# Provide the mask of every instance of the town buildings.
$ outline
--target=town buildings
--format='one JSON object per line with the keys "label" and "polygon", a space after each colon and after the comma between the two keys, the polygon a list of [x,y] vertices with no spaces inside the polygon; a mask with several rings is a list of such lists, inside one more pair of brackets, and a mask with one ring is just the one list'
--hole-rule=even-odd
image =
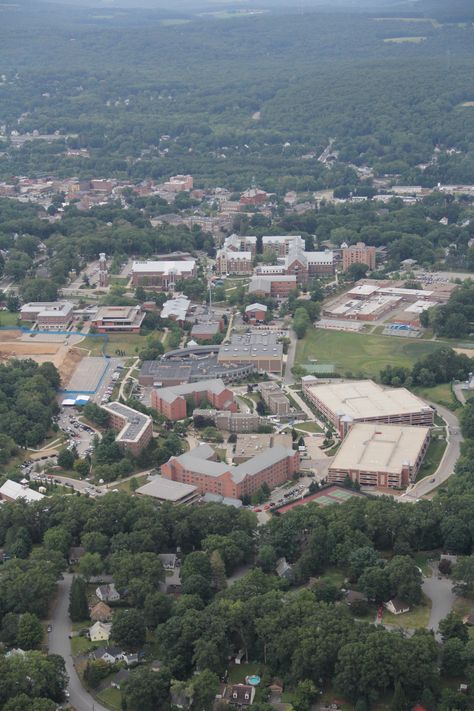
{"label": "town buildings", "polygon": [[285,394],[282,391],[280,385],[271,381],[269,382],[262,382],[259,386],[259,390],[263,401],[268,408],[271,414],[279,416],[285,416],[289,414],[291,406],[289,401]]}
{"label": "town buildings", "polygon": [[134,262],[132,266],[131,282],[133,286],[143,285],[144,286],[153,286],[165,290],[174,290],[176,282],[196,277],[196,261],[192,259],[180,261],[174,260],[162,260],[139,262]]}
{"label": "town buildings", "polygon": [[190,191],[193,189],[193,177],[190,175],[177,175],[171,177],[163,186],[165,190],[175,193]]}
{"label": "town buildings", "polygon": [[258,303],[254,303],[249,305],[245,308],[244,316],[244,320],[251,324],[264,323],[267,315],[268,307],[265,305]]}
{"label": "town buildings", "polygon": [[342,247],[342,267],[344,272],[347,271],[352,264],[366,264],[370,270],[374,270],[376,265],[376,246],[368,246],[363,242],[358,242],[357,244],[349,246],[346,245]]}
{"label": "town buildings", "polygon": [[177,482],[190,484],[196,487],[200,493],[212,493],[232,498],[240,498],[244,496],[251,496],[265,483],[272,488],[282,484],[289,479],[299,470],[299,455],[297,451],[279,446],[267,450],[237,466],[230,466],[224,463],[218,462],[214,450],[209,445],[204,444],[178,457],[173,457],[165,464],[160,467],[162,476]]}
{"label": "town buildings", "polygon": [[231,249],[222,248],[217,251],[216,258],[216,269],[218,274],[249,275],[253,273],[253,259],[251,251],[235,251]]}
{"label": "town buildings", "polygon": [[376,423],[360,423],[353,426],[346,437],[329,468],[328,481],[332,483],[343,483],[347,477],[357,484],[364,486],[399,488],[404,487],[415,480],[429,445],[430,437],[430,429],[426,427],[401,426]]}
{"label": "town buildings", "polygon": [[73,318],[74,303],[68,301],[59,301],[55,302],[31,302],[23,305],[20,310],[20,320],[35,323],[38,330],[66,330],[69,326]]}
{"label": "town buildings", "polygon": [[265,452],[269,449],[279,446],[291,451],[292,447],[292,437],[288,434],[253,434],[245,435],[239,434],[233,448],[233,464],[240,464],[254,458],[257,455]]}
{"label": "town buildings", "polygon": [[265,421],[257,414],[251,413],[233,412],[226,410],[204,409],[196,408],[193,412],[193,417],[195,420],[200,417],[204,418],[214,425],[217,429],[227,431],[233,433],[244,433],[257,432],[259,425]]}
{"label": "town buildings", "polygon": [[191,301],[184,296],[178,296],[165,302],[160,313],[160,317],[164,319],[168,318],[181,325],[187,320],[189,320],[189,314],[191,305]]}
{"label": "town buildings", "polygon": [[268,274],[258,274],[250,279],[249,289],[249,293],[259,296],[269,296],[282,299],[287,298],[289,294],[297,288],[297,277],[294,275]]}
{"label": "town buildings", "polygon": [[281,257],[285,257],[293,246],[303,251],[305,248],[305,240],[299,235],[289,235],[277,236],[273,235],[271,236],[262,236],[262,246],[264,254],[273,253],[277,256]]}
{"label": "town buildings", "polygon": [[106,306],[100,307],[91,322],[91,326],[99,333],[140,333],[140,329],[146,314],[142,311],[141,306]]}
{"label": "town buildings", "polygon": [[233,334],[230,342],[220,346],[218,356],[218,362],[222,364],[227,363],[233,364],[238,363],[253,363],[258,371],[263,372],[281,374],[283,362],[283,346],[278,340],[276,334],[255,332],[242,335]]}
{"label": "town buildings", "polygon": [[153,433],[153,425],[150,417],[119,402],[112,402],[101,406],[109,415],[110,424],[111,428],[118,432],[116,441],[125,451],[130,451],[133,456],[138,456],[149,443],[151,441]]}
{"label": "town buildings", "polygon": [[193,325],[190,335],[193,340],[197,342],[211,342],[221,333],[223,322],[221,321],[204,321]]}
{"label": "town buildings", "polygon": [[170,420],[180,420],[187,417],[187,401],[192,402],[194,406],[198,406],[203,401],[208,402],[214,409],[236,411],[237,409],[233,392],[227,388],[221,379],[210,380],[158,389],[153,390],[151,396],[151,405],[161,414]]}
{"label": "town buildings", "polygon": [[21,499],[29,503],[41,500],[45,497],[43,494],[30,488],[29,488],[27,479],[23,479],[20,483],[7,479],[0,488],[0,501],[16,501]]}
{"label": "town buildings", "polygon": [[342,383],[322,385],[315,384],[314,380],[310,379],[303,382],[303,392],[308,399],[335,427],[340,432],[341,436],[345,436],[353,424],[360,422],[375,422],[391,424],[402,424],[420,426],[432,426],[434,419],[434,412],[432,408],[405,388],[385,389],[371,380],[359,381],[350,381]]}

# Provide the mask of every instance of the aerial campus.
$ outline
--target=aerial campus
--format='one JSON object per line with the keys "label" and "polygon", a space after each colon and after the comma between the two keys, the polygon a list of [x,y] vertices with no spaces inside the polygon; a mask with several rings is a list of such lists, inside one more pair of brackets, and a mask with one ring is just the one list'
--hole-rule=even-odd
{"label": "aerial campus", "polygon": [[468,711],[474,708],[474,92],[472,77],[474,10],[469,0],[341,0],[337,2],[276,0],[57,0],[0,4],[0,711]]}

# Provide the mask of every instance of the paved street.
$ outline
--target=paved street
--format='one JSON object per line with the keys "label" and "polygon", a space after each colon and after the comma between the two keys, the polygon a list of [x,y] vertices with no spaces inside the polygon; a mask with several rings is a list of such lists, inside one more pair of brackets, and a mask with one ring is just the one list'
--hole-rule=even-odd
{"label": "paved street", "polygon": [[283,385],[289,385],[294,383],[295,379],[291,371],[293,367],[296,353],[296,346],[297,340],[295,332],[291,329],[288,334],[290,339],[290,343],[287,356],[286,362],[285,373],[283,379]]}
{"label": "paved street", "polygon": [[427,495],[450,477],[454,470],[457,461],[460,455],[460,447],[463,440],[458,419],[450,410],[439,405],[435,407],[442,418],[447,422],[448,430],[448,444],[446,448],[445,453],[437,470],[432,476],[426,477],[411,487],[409,491],[399,497],[398,500],[403,501],[413,501]]}
{"label": "paved street", "polygon": [[438,573],[436,564],[432,570],[432,575],[423,579],[423,592],[431,599],[432,603],[430,618],[427,627],[435,632],[436,639],[441,642],[441,638],[438,632],[439,623],[443,619],[451,612],[456,596],[452,590],[452,581],[448,578],[443,577],[438,580]]}
{"label": "paved street", "polygon": [[49,634],[48,644],[50,653],[60,655],[64,658],[69,679],[69,690],[70,696],[69,701],[76,711],[109,711],[97,701],[83,688],[76,672],[70,650],[70,642],[68,636],[71,630],[71,625],[68,614],[69,594],[73,574],[64,574],[64,580],[59,580],[58,592],[51,619],[52,630]]}

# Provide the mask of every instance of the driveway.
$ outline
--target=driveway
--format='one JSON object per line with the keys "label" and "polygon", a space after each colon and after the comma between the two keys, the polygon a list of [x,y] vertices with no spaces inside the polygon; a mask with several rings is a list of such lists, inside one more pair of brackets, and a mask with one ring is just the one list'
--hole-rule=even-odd
{"label": "driveway", "polygon": [[427,495],[432,491],[445,482],[452,474],[460,454],[460,450],[463,439],[458,418],[449,410],[441,406],[430,403],[434,405],[442,418],[446,421],[447,425],[446,429],[448,442],[445,452],[438,468],[433,475],[426,477],[415,484],[406,492],[397,499],[400,501],[413,501]]}
{"label": "driveway", "polygon": [[431,599],[432,604],[430,616],[427,628],[434,631],[437,641],[441,641],[441,636],[438,631],[439,623],[443,619],[451,612],[456,596],[452,590],[452,580],[443,576],[439,580],[436,564],[432,569],[432,575],[423,579],[423,590],[424,594]]}
{"label": "driveway", "polygon": [[60,580],[58,586],[58,593],[54,606],[51,619],[52,630],[49,634],[48,645],[50,654],[58,654],[64,658],[69,679],[68,687],[70,695],[69,701],[76,711],[109,711],[92,697],[83,687],[75,669],[70,649],[70,641],[68,636],[71,631],[71,624],[68,613],[69,594],[73,576],[69,574],[64,574],[64,580]]}

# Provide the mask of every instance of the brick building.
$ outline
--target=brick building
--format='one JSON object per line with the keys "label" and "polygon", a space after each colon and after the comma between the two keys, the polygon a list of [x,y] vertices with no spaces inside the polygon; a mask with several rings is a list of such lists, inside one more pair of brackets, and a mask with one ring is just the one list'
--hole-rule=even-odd
{"label": "brick building", "polygon": [[278,341],[278,337],[272,333],[253,332],[242,335],[233,334],[230,343],[226,343],[220,346],[218,356],[218,361],[221,365],[225,363],[232,364],[254,364],[257,370],[261,372],[282,373],[283,359],[283,345]]}
{"label": "brick building", "polygon": [[193,189],[193,177],[190,175],[177,175],[171,177],[168,181],[164,183],[164,187],[166,191],[177,193],[181,192],[190,191]]}
{"label": "brick building", "polygon": [[38,330],[66,330],[69,326],[73,318],[74,304],[68,301],[61,301],[59,302],[31,302],[23,305],[20,310],[20,318],[22,321],[35,322]]}
{"label": "brick building", "polygon": [[112,402],[101,406],[108,414],[111,428],[118,432],[116,441],[125,451],[130,451],[133,456],[138,456],[144,448],[148,445],[152,438],[153,432],[153,425],[150,417],[119,402]]}
{"label": "brick building", "polygon": [[278,416],[287,416],[290,412],[290,402],[277,383],[269,381],[271,382],[262,382],[259,386],[260,393],[263,401],[271,413]]}
{"label": "brick building", "polygon": [[198,382],[156,389],[151,392],[151,406],[168,419],[173,421],[187,418],[187,401],[191,401],[196,407],[205,399],[214,409],[236,411],[238,407],[234,401],[234,393],[226,387],[223,381],[218,379]]}
{"label": "brick building", "polygon": [[253,262],[252,253],[249,251],[236,251],[224,248],[218,250],[216,256],[216,267],[218,274],[250,275],[253,271]]}
{"label": "brick building", "polygon": [[251,496],[265,483],[271,488],[281,485],[295,474],[299,468],[299,455],[297,451],[279,446],[272,448],[237,466],[232,466],[216,461],[215,451],[209,445],[204,444],[178,457],[171,457],[169,461],[161,466],[161,473],[163,477],[179,482],[196,486],[200,493],[214,493],[225,497],[238,498],[245,496]]}
{"label": "brick building", "polygon": [[177,281],[194,278],[196,275],[196,263],[194,259],[184,261],[168,261],[164,260],[140,262],[134,262],[132,268],[132,273],[131,282],[133,286],[154,286],[164,290],[174,290]]}
{"label": "brick building", "polygon": [[133,307],[127,306],[108,306],[100,307],[95,316],[91,321],[91,326],[95,328],[98,333],[139,333],[145,314],[139,305]]}
{"label": "brick building", "polygon": [[244,316],[244,320],[252,324],[260,323],[264,323],[265,321],[268,309],[267,306],[259,303],[254,303],[249,305],[245,309]]}
{"label": "brick building", "polygon": [[289,276],[277,274],[259,274],[252,278],[249,285],[249,292],[257,296],[271,296],[277,298],[287,298],[291,291],[297,289],[297,280],[295,275]]}
{"label": "brick building", "polygon": [[376,265],[376,246],[368,246],[363,242],[358,242],[357,244],[343,247],[342,250],[342,266],[344,272],[348,270],[351,265],[356,263],[360,264],[364,264],[368,266],[370,270],[374,270]]}

